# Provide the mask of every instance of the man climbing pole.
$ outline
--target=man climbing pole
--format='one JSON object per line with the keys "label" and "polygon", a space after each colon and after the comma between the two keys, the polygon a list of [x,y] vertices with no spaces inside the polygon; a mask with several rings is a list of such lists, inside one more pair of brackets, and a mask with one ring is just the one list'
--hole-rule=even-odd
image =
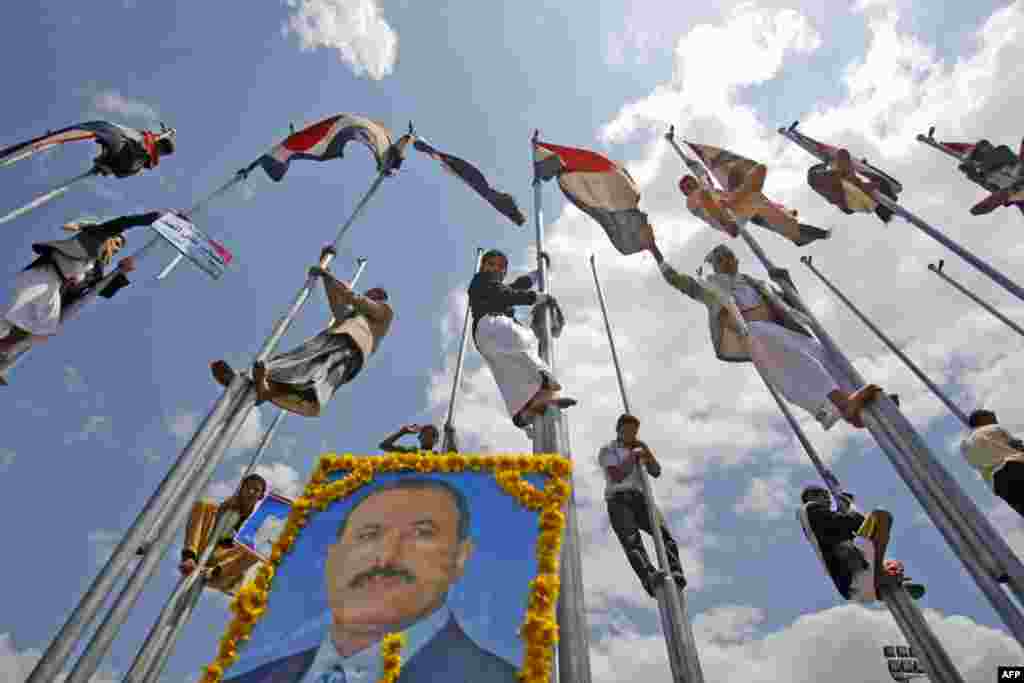
{"label": "man climbing pole", "polygon": [[865,427],[860,417],[861,410],[882,392],[878,386],[870,384],[852,393],[842,390],[834,376],[825,348],[807,330],[807,318],[763,282],[738,272],[738,259],[726,245],[719,245],[709,253],[705,260],[713,265],[715,273],[702,281],[677,272],[664,259],[657,245],[653,244],[650,249],[666,281],[681,292],[707,306],[712,343],[717,357],[726,362],[753,362],[764,377],[783,397],[812,414],[827,431],[841,418],[857,428]]}
{"label": "man climbing pole", "polygon": [[920,584],[912,583],[905,577],[903,564],[896,560],[885,560],[885,554],[890,538],[892,515],[884,510],[876,510],[866,517],[853,506],[853,496],[847,493],[842,494],[837,502],[836,510],[832,509],[830,492],[822,486],[814,485],[805,488],[801,495],[801,506],[796,515],[807,538],[842,596],[856,602],[869,602],[879,599],[880,589],[888,580],[903,585],[914,599],[921,599],[926,589]]}
{"label": "man climbing pole", "polygon": [[830,161],[817,164],[808,169],[807,181],[812,189],[846,214],[874,212],[885,224],[891,221],[893,214],[888,208],[879,204],[871,195],[875,190],[897,202],[897,192],[883,175],[867,175],[866,179],[859,176],[854,168],[851,156],[848,150],[844,148],[838,150]]}
{"label": "man climbing pole", "polygon": [[[399,431],[392,434],[379,444],[379,448],[384,452],[411,453],[422,451],[433,451],[439,434],[438,429],[432,424],[421,425],[415,424],[409,424],[401,427]],[[419,447],[405,447],[396,445],[396,441],[402,437],[411,434],[418,434]]]}
{"label": "man climbing pole", "polygon": [[113,175],[119,178],[135,175],[144,169],[153,169],[158,165],[161,156],[169,156],[175,152],[175,147],[173,131],[166,130],[161,133],[156,133],[146,130],[137,130],[119,126],[123,134],[97,137],[97,142],[101,145],[102,153],[94,159],[94,166],[100,175]]}
{"label": "man climbing pole", "polygon": [[1024,518],[1024,442],[1014,437],[998,423],[996,415],[992,410],[978,409],[969,414],[969,425],[972,431],[961,443],[961,452],[967,462],[977,469],[987,484],[991,486],[994,493],[1008,504],[1020,515]]}
{"label": "man climbing pole", "polygon": [[[347,284],[337,279],[327,270],[314,266],[308,272],[322,279],[333,317],[326,329],[290,351],[277,354],[253,366],[252,376],[259,402],[270,401],[284,410],[308,417],[317,417],[340,386],[353,380],[390,330],[393,317],[386,290],[374,287],[361,295],[355,294]],[[227,387],[235,373],[225,361],[219,360],[210,364],[215,381]]]}
{"label": "man climbing pole", "polygon": [[468,292],[473,321],[472,336],[477,347],[492,373],[514,424],[528,430],[535,418],[543,414],[549,405],[566,408],[576,404],[575,399],[559,397],[561,386],[546,363],[538,356],[538,338],[531,329],[519,323],[514,316],[514,306],[528,306],[547,305],[555,301],[552,296],[529,290],[533,283],[529,276],[520,277],[510,285],[504,285],[508,263],[507,258],[501,251],[491,250],[483,255],[479,272],[472,279]]}
{"label": "man climbing pole", "polygon": [[125,245],[124,232],[130,228],[153,223],[161,215],[160,211],[124,216],[101,223],[90,222],[68,223],[63,228],[76,234],[68,238],[33,244],[32,248],[40,256],[15,277],[15,289],[11,304],[0,324],[0,360],[6,355],[20,353],[35,343],[42,342],[59,333],[66,322],[74,318],[98,295],[108,299],[130,283],[126,275],[135,268],[132,257],[123,258],[117,266],[118,274],[99,292],[97,288],[113,258]]}
{"label": "man climbing pole", "polygon": [[[658,572],[648,556],[640,534],[641,530],[653,536],[648,508],[638,467],[645,467],[650,476],[657,478],[661,473],[661,466],[645,443],[637,439],[640,420],[631,414],[622,414],[616,422],[616,439],[599,449],[598,460],[606,479],[605,498],[611,524],[625,552],[628,560],[649,595],[654,598]],[[678,547],[665,522],[659,519],[660,528],[673,579],[681,590],[687,585],[679,558]]]}
{"label": "man climbing pole", "polygon": [[[232,595],[245,578],[246,572],[260,561],[257,557],[235,541],[233,537],[252,513],[255,507],[267,494],[267,484],[264,478],[256,474],[250,474],[243,479],[236,494],[219,505],[209,500],[198,500],[193,507],[187,523],[179,570],[185,576],[196,570],[199,558],[208,543],[215,542],[216,546],[205,570],[208,588]],[[232,510],[238,512],[240,516],[228,535],[216,540],[211,539],[220,515]]]}

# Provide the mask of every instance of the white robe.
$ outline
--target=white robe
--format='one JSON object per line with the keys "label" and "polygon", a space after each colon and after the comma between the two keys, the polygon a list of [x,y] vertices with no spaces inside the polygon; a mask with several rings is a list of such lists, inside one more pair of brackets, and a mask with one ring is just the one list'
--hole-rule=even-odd
{"label": "white robe", "polygon": [[504,316],[485,316],[478,321],[475,338],[477,347],[491,371],[511,417],[519,413],[541,388],[543,378],[542,373],[555,380],[551,369],[538,355],[538,340],[530,328],[519,324],[511,318]]}
{"label": "white robe", "polygon": [[763,376],[787,401],[800,407],[814,416],[826,430],[832,427],[841,417],[837,408],[828,396],[833,391],[840,389],[835,372],[824,347],[814,339],[797,333],[777,324],[761,321],[751,321],[746,324],[750,333],[749,342],[751,358]]}

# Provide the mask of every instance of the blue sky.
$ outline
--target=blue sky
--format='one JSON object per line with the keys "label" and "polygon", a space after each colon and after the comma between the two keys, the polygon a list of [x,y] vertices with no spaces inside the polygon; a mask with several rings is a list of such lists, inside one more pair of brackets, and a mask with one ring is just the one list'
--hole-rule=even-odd
{"label": "blue sky", "polygon": [[[528,215],[532,207],[529,136],[538,127],[547,141],[602,151],[630,167],[669,261],[690,272],[718,239],[687,216],[675,186],[680,164],[656,139],[671,122],[684,134],[770,162],[768,188],[810,222],[836,229],[834,240],[812,248],[816,263],[966,407],[986,401],[1010,424],[1024,426],[1011,388],[1024,363],[1013,337],[923,270],[923,263],[946,257],[948,271],[1020,321],[1024,309],[908,226],[834,214],[801,184],[810,158],[782,142],[773,129],[801,117],[812,132],[863,142],[863,153],[893,169],[908,188],[906,201],[1012,277],[1020,278],[1019,216],[1001,212],[976,220],[965,212],[981,195],[936,154],[912,141],[930,125],[968,138],[982,135],[1016,146],[1024,83],[1018,69],[1022,2],[918,3],[871,1],[845,7],[820,2],[711,3],[695,9],[672,3],[417,4],[405,0],[227,4],[122,0],[79,6],[46,0],[7,9],[11,35],[0,50],[9,68],[0,145],[93,117],[140,125],[162,120],[178,129],[178,152],[152,173],[124,180],[100,179],[0,229],[7,283],[32,259],[31,243],[61,235],[59,225],[82,214],[109,216],[156,208],[187,208],[297,126],[341,111],[370,116],[403,133],[410,118],[433,145],[477,164],[496,188],[513,194]],[[751,369],[713,361],[703,314],[664,285],[647,256],[620,257],[593,224],[548,187],[543,191],[556,289],[570,320],[557,360],[569,394],[587,399],[570,416],[585,550],[584,569],[596,673],[614,681],[644,674],[668,681],[656,611],[634,578],[606,522],[595,449],[612,435],[618,396],[586,258],[595,251],[641,433],[666,465],[659,498],[679,538],[691,583],[689,606],[706,649],[709,681],[817,646],[833,623],[866,653],[875,646],[859,628],[894,629],[886,612],[843,607],[792,518],[793,495],[814,474]],[[0,601],[0,671],[18,671],[44,648],[218,394],[207,365],[221,357],[243,368],[302,283],[304,274],[373,178],[372,160],[353,145],[344,160],[295,164],[279,185],[255,172],[245,186],[211,206],[196,222],[234,251],[238,264],[218,283],[184,264],[163,284],[151,279],[169,253],[142,264],[130,288],[97,306],[17,368],[2,396],[6,428],[0,441],[0,515],[12,521],[7,542],[23,559],[5,563]],[[397,318],[379,353],[318,420],[289,416],[264,463],[280,489],[299,488],[322,451],[368,453],[403,422],[442,420],[475,247],[499,246],[511,255],[513,270],[531,268],[532,226],[514,226],[425,157],[411,155],[398,177],[388,180],[342,244],[334,271],[347,275],[359,255],[370,259],[360,287],[387,286]],[[893,553],[927,584],[940,638],[991,641],[989,660],[960,649],[954,659],[979,673],[1009,651],[999,620],[869,438],[805,423],[813,440],[865,506],[884,505],[897,515]],[[957,422],[797,263],[798,251],[767,235],[769,253],[790,265],[801,291],[866,374],[899,391],[908,414],[957,479],[1020,550],[1022,526],[959,459]],[[529,451],[529,444],[508,422],[490,376],[470,347],[458,424],[469,449]],[[93,148],[81,144],[1,171],[0,206],[6,211],[87,166]],[[377,16],[397,35],[397,61],[387,69],[387,30],[361,35],[339,24],[321,34],[356,55],[354,63],[333,47],[303,50],[300,35],[282,29],[302,5]],[[188,681],[211,654],[227,618],[226,601],[211,595],[201,604],[164,677]],[[101,669],[105,676],[123,672],[177,577],[169,556]],[[223,496],[273,414],[250,422],[210,491]],[[317,291],[283,344],[287,348],[319,329],[329,312]],[[692,58],[687,50],[709,26],[734,43]],[[652,669],[635,663],[641,647]],[[129,251],[145,239],[129,232]]]}

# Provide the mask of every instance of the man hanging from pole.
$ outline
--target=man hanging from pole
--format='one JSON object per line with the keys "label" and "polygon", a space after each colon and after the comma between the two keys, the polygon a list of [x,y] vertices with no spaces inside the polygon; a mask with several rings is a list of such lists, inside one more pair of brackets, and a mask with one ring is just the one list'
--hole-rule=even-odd
{"label": "man hanging from pole", "polygon": [[[379,444],[379,448],[384,452],[411,453],[422,451],[433,452],[439,433],[437,428],[432,424],[421,425],[415,424],[403,425],[400,430],[392,434]],[[397,440],[406,435],[418,434],[419,447],[404,447],[396,444]]]}
{"label": "man hanging from pole", "polygon": [[[309,417],[317,417],[340,386],[353,380],[388,333],[393,319],[393,310],[389,304],[387,292],[381,288],[372,288],[359,296],[327,270],[315,265],[309,273],[322,279],[333,317],[326,329],[288,352],[280,353],[254,365],[252,375],[259,402],[269,401],[287,411]],[[225,361],[219,360],[210,365],[215,381],[227,387],[235,373]]]}
{"label": "man hanging from pole", "polygon": [[[216,547],[205,569],[208,588],[232,595],[242,582],[248,570],[259,562],[259,558],[236,542],[233,537],[267,493],[267,484],[264,478],[256,474],[250,474],[243,479],[236,494],[219,504],[206,500],[197,501],[193,507],[187,523],[179,570],[185,576],[196,570],[198,561],[208,543],[215,542]],[[210,538],[215,529],[219,515],[234,509],[240,515],[230,534],[214,541]]]}
{"label": "man hanging from pole", "polygon": [[69,238],[33,244],[32,248],[40,256],[15,277],[15,289],[11,304],[0,324],[0,360],[7,354],[20,352],[33,344],[42,342],[59,333],[67,321],[73,318],[98,295],[108,299],[130,283],[126,275],[136,267],[131,257],[122,259],[117,267],[119,273],[101,292],[96,289],[112,259],[125,245],[124,232],[133,227],[151,224],[161,215],[160,211],[124,216],[101,223],[83,221],[64,225],[65,230],[76,234]]}
{"label": "man hanging from pole", "polygon": [[514,306],[530,306],[545,305],[555,301],[550,295],[531,291],[532,279],[528,276],[520,277],[510,285],[504,285],[508,264],[507,257],[499,250],[490,250],[483,255],[479,272],[475,275],[469,287],[469,301],[473,318],[472,336],[477,347],[492,373],[514,424],[519,428],[529,429],[535,419],[543,414],[549,405],[565,408],[575,405],[576,400],[559,396],[561,385],[538,353],[538,340],[533,330],[519,323],[514,316]]}
{"label": "man hanging from pole", "polygon": [[[640,420],[631,414],[622,414],[616,422],[616,439],[599,449],[598,460],[606,479],[605,498],[611,525],[625,552],[628,560],[649,595],[654,598],[657,572],[647,553],[639,531],[653,535],[639,467],[645,467],[650,476],[657,478],[661,473],[661,466],[645,443],[637,439]],[[659,519],[660,528],[673,579],[681,590],[686,584],[678,553],[678,547],[663,519]]]}
{"label": "man hanging from pole", "polygon": [[969,415],[968,423],[972,431],[961,443],[961,452],[967,462],[977,469],[986,483],[992,487],[994,493],[1008,504],[1020,515],[1024,518],[1024,441],[1014,437],[998,423],[996,415],[993,411],[985,409],[977,409]]}
{"label": "man hanging from pole", "polygon": [[825,349],[807,330],[808,324],[803,313],[779,296],[765,283],[738,272],[738,260],[730,248],[723,244],[713,248],[704,261],[712,263],[715,273],[702,281],[677,272],[666,261],[653,241],[650,249],[666,281],[680,291],[708,308],[711,337],[716,356],[726,362],[753,362],[764,377],[788,401],[799,406],[814,416],[825,429],[829,429],[841,418],[857,428],[864,428],[859,412],[882,392],[878,386],[870,384],[852,393],[843,390],[836,379],[839,373],[833,370]]}
{"label": "man hanging from pole", "polygon": [[879,599],[880,589],[887,580],[902,584],[914,599],[920,599],[926,590],[921,584],[911,583],[904,575],[904,567],[901,561],[884,559],[890,536],[893,515],[884,510],[876,510],[866,517],[853,505],[853,495],[840,494],[835,511],[831,506],[831,497],[827,488],[812,484],[803,490],[797,517],[807,538],[842,596],[848,600],[859,602],[871,602]]}
{"label": "man hanging from pole", "polygon": [[836,152],[831,161],[817,164],[808,169],[807,181],[812,189],[846,214],[874,212],[883,223],[889,223],[893,215],[892,211],[876,202],[871,193],[876,190],[897,202],[897,193],[882,175],[870,176],[865,179],[860,177],[853,167],[851,156],[848,150],[844,148]]}

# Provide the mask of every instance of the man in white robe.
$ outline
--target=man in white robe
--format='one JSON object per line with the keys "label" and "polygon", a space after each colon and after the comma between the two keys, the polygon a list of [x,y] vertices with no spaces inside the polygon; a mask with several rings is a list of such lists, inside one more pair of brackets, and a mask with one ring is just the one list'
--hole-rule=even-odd
{"label": "man in white robe", "polygon": [[841,418],[857,428],[864,427],[859,415],[864,406],[876,398],[882,390],[872,383],[852,393],[843,389],[836,378],[840,375],[834,367],[825,348],[807,331],[808,321],[805,315],[785,301],[765,283],[738,272],[738,260],[726,245],[718,245],[705,260],[713,264],[715,273],[702,281],[677,272],[666,262],[657,246],[653,245],[650,250],[667,282],[684,294],[707,306],[712,340],[716,355],[721,360],[731,362],[753,362],[764,378],[790,402],[812,414],[827,431]]}

